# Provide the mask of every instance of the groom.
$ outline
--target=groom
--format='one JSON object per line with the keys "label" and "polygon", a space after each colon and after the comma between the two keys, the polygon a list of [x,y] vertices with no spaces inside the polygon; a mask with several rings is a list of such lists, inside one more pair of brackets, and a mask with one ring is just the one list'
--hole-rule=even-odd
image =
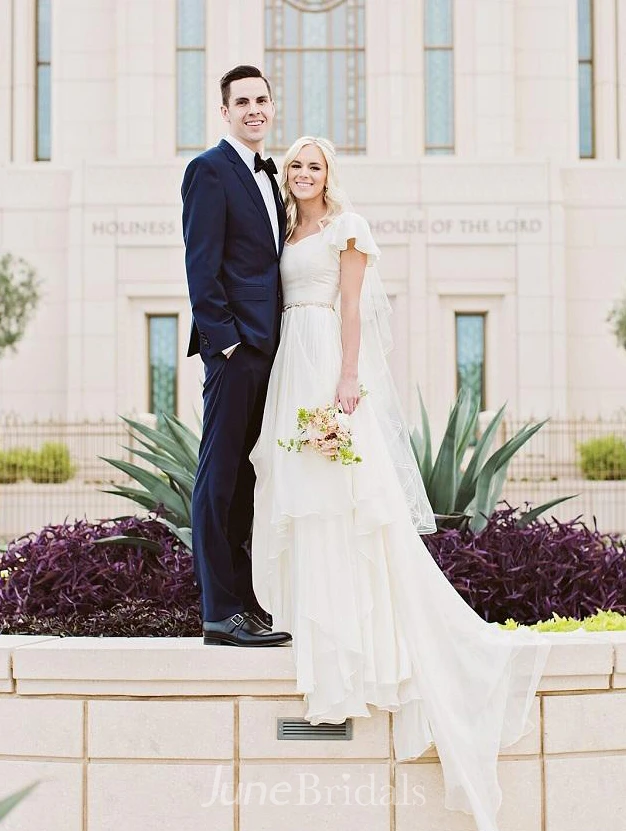
{"label": "groom", "polygon": [[272,124],[275,108],[269,83],[255,66],[237,66],[221,78],[222,115],[229,132],[219,144],[191,160],[185,172],[182,187],[186,267],[193,320],[188,356],[200,353],[204,364],[203,427],[198,466],[192,500],[192,538],[195,576],[201,591],[204,643],[244,646],[273,646],[291,641],[288,632],[272,632],[268,615],[260,607],[253,590],[250,558],[246,546],[252,525],[255,475],[249,455],[259,435],[269,376],[277,344],[282,303],[279,263],[285,235],[286,215],[274,176],[276,168],[272,159],[262,160],[264,138]]}

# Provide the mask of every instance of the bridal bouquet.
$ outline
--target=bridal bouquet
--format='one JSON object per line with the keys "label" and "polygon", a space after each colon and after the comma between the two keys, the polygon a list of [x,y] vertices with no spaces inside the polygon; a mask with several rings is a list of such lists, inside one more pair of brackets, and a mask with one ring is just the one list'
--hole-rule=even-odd
{"label": "bridal bouquet", "polygon": [[[340,460],[342,464],[347,465],[362,462],[362,457],[356,454],[353,449],[349,417],[344,413],[340,407],[330,405],[323,408],[319,407],[311,410],[300,408],[297,413],[297,422],[298,436],[285,441],[278,439],[278,445],[288,451],[295,450],[300,453],[305,446],[333,461]],[[360,393],[361,397],[368,393],[362,387]]]}

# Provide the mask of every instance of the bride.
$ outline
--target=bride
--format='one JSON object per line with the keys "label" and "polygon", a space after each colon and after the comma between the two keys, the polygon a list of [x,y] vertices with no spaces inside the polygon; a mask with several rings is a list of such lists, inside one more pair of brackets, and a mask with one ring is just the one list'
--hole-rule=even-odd
{"label": "bride", "polygon": [[[260,436],[251,454],[256,473],[252,558],[254,589],[260,603],[272,613],[275,625],[292,633],[298,691],[304,695],[310,723],[340,723],[349,717],[370,716],[370,706],[394,712],[395,759],[417,758],[435,742],[445,777],[445,807],[473,814],[479,831],[497,831],[496,815],[502,801],[496,770],[499,749],[514,743],[533,728],[528,715],[550,650],[549,640],[529,630],[506,631],[481,619],[452,587],[427,550],[419,535],[435,531],[435,521],[416,465],[385,355],[390,346],[387,299],[375,264],[380,253],[364,218],[351,210],[338,185],[334,148],[326,139],[302,137],[286,153],[281,184],[288,219],[287,240],[281,262],[284,303],[280,343],[271,374]],[[338,404],[348,418],[355,450],[363,460],[346,466],[305,448],[300,452],[288,452],[278,443],[295,435],[297,411]]]}

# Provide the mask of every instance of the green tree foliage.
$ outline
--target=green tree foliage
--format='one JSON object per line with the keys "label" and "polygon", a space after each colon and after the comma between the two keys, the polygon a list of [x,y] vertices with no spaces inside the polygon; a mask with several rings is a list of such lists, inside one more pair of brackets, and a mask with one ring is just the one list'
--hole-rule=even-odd
{"label": "green tree foliage", "polygon": [[611,329],[619,345],[626,350],[626,295],[621,300],[617,301],[612,308],[607,318],[607,322],[611,323]]}
{"label": "green tree foliage", "polygon": [[9,350],[16,351],[17,343],[22,339],[28,323],[32,319],[40,298],[40,282],[33,267],[24,260],[7,253],[0,257],[0,358]]}

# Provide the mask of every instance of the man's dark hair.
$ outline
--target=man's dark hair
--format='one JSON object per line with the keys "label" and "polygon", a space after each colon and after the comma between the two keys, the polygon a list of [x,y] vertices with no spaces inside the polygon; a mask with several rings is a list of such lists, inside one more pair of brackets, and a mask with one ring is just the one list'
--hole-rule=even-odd
{"label": "man's dark hair", "polygon": [[225,74],[220,81],[222,100],[223,105],[227,107],[230,99],[230,86],[232,81],[253,77],[258,77],[263,79],[267,87],[269,98],[272,99],[272,94],[269,81],[263,75],[261,71],[257,67],[249,65],[239,65]]}

